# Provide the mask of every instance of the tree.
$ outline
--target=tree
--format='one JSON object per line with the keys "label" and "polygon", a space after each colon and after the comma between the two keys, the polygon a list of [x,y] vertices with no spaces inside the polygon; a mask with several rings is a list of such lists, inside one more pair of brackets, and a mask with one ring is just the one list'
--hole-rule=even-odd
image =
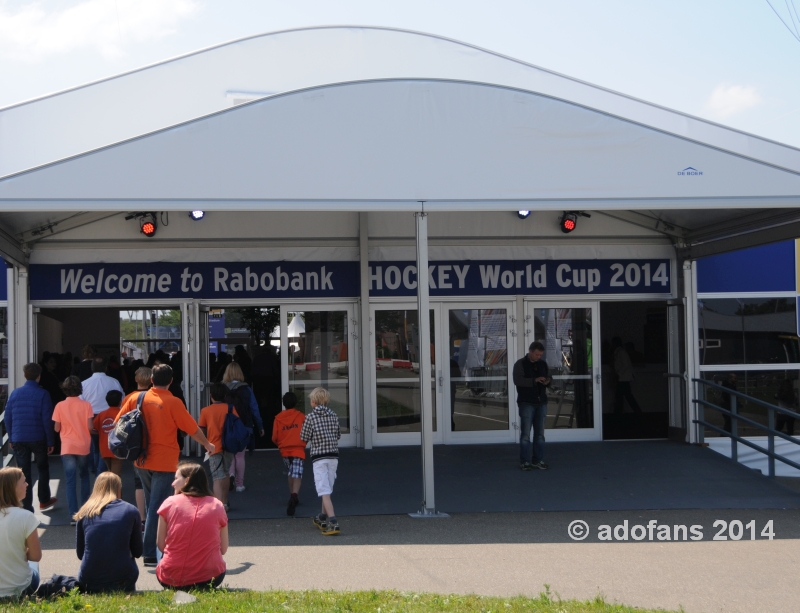
{"label": "tree", "polygon": [[241,318],[242,326],[249,330],[251,338],[257,341],[263,340],[268,342],[271,334],[275,327],[280,324],[280,310],[276,307],[263,308],[255,307],[247,307],[249,308],[233,309],[231,310]]}

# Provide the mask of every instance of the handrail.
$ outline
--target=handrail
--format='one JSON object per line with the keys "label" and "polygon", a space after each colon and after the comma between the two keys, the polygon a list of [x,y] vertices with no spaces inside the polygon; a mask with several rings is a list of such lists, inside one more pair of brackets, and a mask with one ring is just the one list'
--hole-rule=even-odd
{"label": "handrail", "polygon": [[[792,467],[800,470],[800,465],[776,453],[774,447],[774,440],[777,436],[800,446],[800,440],[779,431],[775,430],[775,413],[781,414],[800,419],[797,412],[774,405],[708,380],[693,378],[692,382],[697,383],[720,390],[724,393],[729,395],[731,402],[729,410],[702,399],[693,399],[693,403],[699,407],[698,419],[694,419],[693,423],[698,424],[731,438],[731,459],[738,462],[738,442],[766,455],[768,459],[768,472],[770,477],[775,477],[775,463],[776,459]],[[743,399],[747,401],[766,408],[768,412],[768,422],[767,426],[739,414],[737,409],[738,399]],[[766,449],[738,435],[738,425],[740,421],[765,431],[768,438],[768,448]],[[730,417],[731,425],[729,431],[704,421],[703,407],[708,407]],[[701,444],[703,441],[703,434],[701,430],[700,437]]]}

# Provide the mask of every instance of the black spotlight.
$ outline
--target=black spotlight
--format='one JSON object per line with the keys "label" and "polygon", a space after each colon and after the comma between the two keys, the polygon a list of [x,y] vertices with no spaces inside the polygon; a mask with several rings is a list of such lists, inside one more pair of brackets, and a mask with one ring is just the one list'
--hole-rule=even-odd
{"label": "black spotlight", "polygon": [[189,215],[191,219],[197,221],[203,219],[205,215],[205,211],[200,210],[189,211]]}
{"label": "black spotlight", "polygon": [[152,237],[156,234],[157,226],[156,216],[152,213],[148,213],[142,215],[139,220],[140,224],[140,229],[141,233],[148,237]]}
{"label": "black spotlight", "polygon": [[525,219],[530,216],[531,211],[527,210],[522,210],[518,211],[518,217],[521,219]]}
{"label": "black spotlight", "polygon": [[578,214],[571,212],[564,212],[560,220],[560,228],[563,233],[569,233],[573,231],[577,226],[577,220]]}
{"label": "black spotlight", "polygon": [[565,211],[560,219],[560,228],[563,233],[569,233],[576,229],[578,217],[583,217],[590,218],[591,215],[582,211],[571,211],[569,212]]}

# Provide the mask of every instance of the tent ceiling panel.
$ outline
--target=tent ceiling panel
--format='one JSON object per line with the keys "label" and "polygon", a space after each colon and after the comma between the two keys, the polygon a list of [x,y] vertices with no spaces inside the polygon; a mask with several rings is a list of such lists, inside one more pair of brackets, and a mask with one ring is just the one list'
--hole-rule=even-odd
{"label": "tent ceiling panel", "polygon": [[596,210],[678,208],[726,209],[752,206],[755,201],[775,207],[796,207],[800,201],[800,175],[763,164],[553,98],[491,85],[450,81],[388,80],[333,85],[267,98],[35,170],[0,179],[0,203],[5,210],[146,210],[203,208],[207,210],[325,208],[382,210],[407,209],[423,199],[431,210],[469,208],[485,210],[582,208]]}
{"label": "tent ceiling panel", "polygon": [[259,35],[223,44],[107,79],[0,110],[0,176],[11,174],[151,132],[227,108],[243,92],[252,97],[341,82],[391,78],[451,79],[495,84],[536,92],[592,108],[699,142],[790,169],[800,170],[800,150],[670,110],[463,43],[432,35],[387,28],[345,26],[300,29]]}

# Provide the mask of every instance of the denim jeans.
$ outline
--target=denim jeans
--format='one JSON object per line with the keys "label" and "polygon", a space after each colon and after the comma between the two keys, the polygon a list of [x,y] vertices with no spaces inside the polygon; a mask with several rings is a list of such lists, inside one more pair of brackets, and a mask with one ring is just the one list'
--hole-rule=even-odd
{"label": "denim jeans", "polygon": [[29,585],[21,594],[21,596],[29,596],[34,594],[38,588],[40,584],[40,571],[38,562],[28,561],[28,564],[31,569],[32,573],[31,581]]}
{"label": "denim jeans", "polygon": [[91,436],[90,461],[89,466],[92,473],[99,474],[105,471],[105,465],[102,460],[100,453],[99,435],[93,434]]}
{"label": "denim jeans", "polygon": [[[65,454],[61,456],[65,474],[67,500],[70,516],[71,518],[87,500],[90,494],[90,487],[89,466],[91,455],[83,455]],[[80,505],[76,494],[76,473],[79,473],[80,479]]]}
{"label": "denim jeans", "polygon": [[145,499],[146,519],[143,546],[143,558],[156,558],[157,554],[156,540],[157,536],[158,510],[163,502],[173,493],[172,483],[175,477],[175,472],[168,472],[152,471],[136,467],[134,468],[142,483]]}
{"label": "denim jeans", "polygon": [[[520,464],[529,462],[538,463],[544,459],[544,444],[545,440],[544,433],[545,420],[547,413],[547,404],[534,404],[518,402],[519,413],[521,425],[520,440]],[[531,443],[531,428],[533,428],[534,439]]]}
{"label": "denim jeans", "polygon": [[34,511],[32,504],[33,496],[32,490],[34,481],[31,474],[32,462],[32,454],[35,458],[38,472],[38,497],[40,504],[46,504],[51,500],[49,462],[47,452],[47,444],[44,440],[36,442],[13,442],[13,451],[17,466],[22,470],[28,484],[25,497],[22,502],[25,509],[32,512]]}

